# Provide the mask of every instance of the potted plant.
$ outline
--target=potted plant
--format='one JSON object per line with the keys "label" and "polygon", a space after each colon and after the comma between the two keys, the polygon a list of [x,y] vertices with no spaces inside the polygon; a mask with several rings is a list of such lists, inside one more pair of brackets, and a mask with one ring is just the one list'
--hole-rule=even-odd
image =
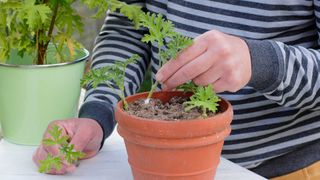
{"label": "potted plant", "polygon": [[[42,135],[49,122],[56,119],[61,119],[75,117],[78,109],[78,101],[80,93],[80,79],[82,78],[86,61],[89,55],[88,51],[81,46],[72,36],[75,33],[81,33],[83,30],[83,25],[81,17],[73,6],[74,0],[21,0],[17,1],[5,0],[0,0],[0,93],[0,118],[3,134],[5,139],[11,142],[20,144],[35,145],[39,144],[42,138]],[[87,6],[96,7],[93,0],[85,0],[81,1]]]}
{"label": "potted plant", "polygon": [[[121,100],[117,105],[115,114],[118,125],[118,132],[124,139],[128,155],[128,160],[132,170],[134,178],[138,180],[161,179],[187,179],[198,180],[213,179],[219,162],[224,139],[231,131],[230,125],[233,113],[232,108],[229,102],[220,98],[214,93],[211,85],[204,87],[199,87],[191,83],[185,84],[180,87],[184,91],[154,92],[158,82],[154,83],[149,93],[142,93],[127,97],[124,96],[124,78],[126,66],[131,63],[133,63],[139,58],[136,54],[124,62],[118,62],[113,65],[93,70],[83,79],[83,83],[95,87],[100,83],[104,83],[119,93]],[[161,66],[169,59],[174,59],[180,51],[192,44],[192,40],[174,31],[173,24],[169,21],[164,19],[161,14],[145,13],[136,6],[130,5],[114,0],[112,0],[109,5],[112,11],[117,10],[121,12],[134,22],[137,27],[143,27],[148,29],[149,33],[142,38],[143,42],[157,43]]]}

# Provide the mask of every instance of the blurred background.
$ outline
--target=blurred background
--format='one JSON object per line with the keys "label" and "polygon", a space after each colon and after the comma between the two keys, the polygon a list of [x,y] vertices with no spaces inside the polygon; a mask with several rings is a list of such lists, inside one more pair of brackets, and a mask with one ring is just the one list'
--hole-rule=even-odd
{"label": "blurred background", "polygon": [[102,25],[104,21],[104,17],[103,17],[99,19],[95,19],[91,18],[95,13],[95,11],[93,10],[89,10],[78,4],[75,5],[82,17],[83,17],[85,26],[84,33],[81,35],[76,36],[77,40],[81,42],[85,47],[87,49],[91,52],[93,47],[93,45],[95,38],[99,32]]}

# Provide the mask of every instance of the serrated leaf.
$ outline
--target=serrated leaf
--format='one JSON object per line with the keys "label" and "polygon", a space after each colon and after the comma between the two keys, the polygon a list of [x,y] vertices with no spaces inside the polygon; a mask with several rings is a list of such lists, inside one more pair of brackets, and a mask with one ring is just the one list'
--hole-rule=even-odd
{"label": "serrated leaf", "polygon": [[45,145],[48,146],[52,146],[57,144],[57,142],[53,140],[49,139],[45,139],[41,142]]}
{"label": "serrated leaf", "polygon": [[64,158],[69,164],[73,164],[77,162],[79,159],[84,157],[85,155],[86,154],[80,151],[76,151],[74,148],[74,145],[72,144],[68,144],[70,145],[62,146],[60,149],[60,151],[64,154]]}
{"label": "serrated leaf", "polygon": [[170,42],[166,44],[166,48],[165,50],[160,52],[160,56],[163,62],[165,63],[169,60],[172,59],[176,59],[176,58],[181,51],[190,46],[193,42],[194,41],[190,38],[182,35],[178,33],[177,33],[168,41]]}
{"label": "serrated leaf", "polygon": [[215,113],[218,109],[217,107],[219,106],[218,102],[220,101],[220,98],[215,94],[213,90],[212,85],[208,85],[207,87],[203,87],[201,86],[197,87],[195,93],[190,97],[190,101],[188,101],[184,103],[185,107],[185,110],[188,111],[191,109],[196,107],[202,109],[202,112],[205,117],[207,115],[207,111]]}
{"label": "serrated leaf", "polygon": [[187,82],[181,85],[176,88],[177,90],[181,90],[185,92],[191,92],[195,93],[197,89],[197,85],[195,85],[192,81],[188,81],[190,82]]}
{"label": "serrated leaf", "polygon": [[141,13],[143,13],[142,9],[141,11],[141,6],[129,5],[131,6],[127,5],[123,5],[120,10],[120,12],[130,19],[132,21],[133,21],[137,28],[137,25],[138,27],[140,21],[139,17]]}
{"label": "serrated leaf", "polygon": [[39,27],[46,23],[49,17],[47,15],[51,13],[51,10],[47,5],[43,4],[35,4],[36,1],[34,0],[25,0],[24,3],[24,4],[20,12],[19,13],[20,18],[22,18],[26,20],[28,25],[29,25],[30,30],[35,30]]}
{"label": "serrated leaf", "polygon": [[[82,86],[87,85],[87,86],[91,85],[95,88],[101,83],[103,83],[113,90],[114,92],[118,94],[121,99],[124,103],[124,107],[125,109],[127,105],[125,99],[124,91],[125,77],[126,69],[128,65],[136,62],[140,57],[140,56],[136,54],[131,57],[122,61],[116,61],[113,65],[93,70],[92,70],[87,74],[85,76],[81,81]],[[121,91],[117,91],[115,88],[119,89]]]}
{"label": "serrated leaf", "polygon": [[53,155],[49,153],[46,158],[46,159],[40,161],[39,163],[40,163],[38,171],[41,173],[47,173],[52,169],[61,170],[62,166],[62,161],[60,157],[56,157],[52,156]]}
{"label": "serrated leaf", "polygon": [[61,128],[57,125],[53,125],[49,130],[49,134],[51,135],[52,139],[44,139],[43,142],[44,145],[49,146],[57,145],[60,146],[58,155],[54,156],[51,154],[49,152],[45,160],[40,161],[40,163],[38,171],[42,173],[46,173],[50,171],[52,169],[60,170],[62,166],[62,159],[66,160],[71,164],[75,163],[76,162],[81,158],[85,156],[85,153],[84,153],[80,151],[76,151],[73,144],[69,144],[68,142],[69,136],[67,135],[61,137],[62,132],[62,128]]}
{"label": "serrated leaf", "polygon": [[58,125],[54,125],[49,131],[49,133],[53,139],[55,141],[59,140],[60,136],[61,136],[62,130]]}
{"label": "serrated leaf", "polygon": [[81,16],[76,13],[78,12],[74,10],[76,9],[73,9],[70,3],[66,5],[61,7],[59,9],[56,21],[56,26],[55,26],[58,30],[60,32],[65,34],[69,37],[76,33],[82,33],[84,28],[84,24],[83,24]]}

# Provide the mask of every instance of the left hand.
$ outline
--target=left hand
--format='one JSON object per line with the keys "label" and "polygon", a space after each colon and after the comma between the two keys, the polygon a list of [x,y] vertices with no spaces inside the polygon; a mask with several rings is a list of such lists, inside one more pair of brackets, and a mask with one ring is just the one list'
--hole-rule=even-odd
{"label": "left hand", "polygon": [[195,38],[192,45],[181,52],[176,59],[171,60],[160,69],[156,75],[157,81],[162,82],[165,90],[170,90],[190,80],[191,80],[198,85],[204,86],[212,84],[216,93],[226,91],[235,92],[244,87],[249,81],[251,77],[251,60],[248,47],[245,41],[238,37],[225,34],[215,30],[211,30]]}
{"label": "left hand", "polygon": [[[76,151],[81,151],[85,153],[85,155],[82,159],[90,158],[96,155],[99,151],[101,144],[102,139],[103,141],[103,131],[101,127],[98,122],[92,119],[84,118],[73,118],[69,119],[52,121],[49,125],[43,136],[43,139],[50,139],[52,138],[49,131],[54,125],[58,125],[62,130],[62,136],[66,135],[70,136],[70,144],[73,144]],[[49,153],[55,156],[59,154],[59,150],[60,146],[56,145],[52,146],[46,146],[42,142],[35,152],[32,158],[35,164],[39,166],[41,161],[45,159]],[[68,172],[73,172],[77,166],[74,164],[70,164],[63,161],[61,170],[52,169],[46,173],[51,174],[61,174],[59,175],[65,174]]]}

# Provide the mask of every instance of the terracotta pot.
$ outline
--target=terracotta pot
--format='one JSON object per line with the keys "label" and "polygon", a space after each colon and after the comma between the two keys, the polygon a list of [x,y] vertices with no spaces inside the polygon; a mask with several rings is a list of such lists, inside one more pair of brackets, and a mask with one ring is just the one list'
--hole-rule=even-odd
{"label": "terracotta pot", "polygon": [[[205,119],[200,119],[180,121],[168,121],[152,119],[153,120],[138,117],[130,115],[122,109],[123,104],[120,101],[117,106],[115,115],[118,123],[118,132],[124,139],[128,155],[128,159],[135,180],[210,180],[214,179],[216,169],[219,163],[222,147],[225,139],[230,133],[231,129],[230,124],[232,120],[233,114],[232,108],[229,102],[222,100],[220,103],[220,113],[213,117]],[[190,96],[190,94],[185,94],[181,92],[157,92],[152,96],[161,100],[166,103],[172,96]],[[126,98],[129,103],[138,99],[145,99],[148,93],[142,93]]]}

